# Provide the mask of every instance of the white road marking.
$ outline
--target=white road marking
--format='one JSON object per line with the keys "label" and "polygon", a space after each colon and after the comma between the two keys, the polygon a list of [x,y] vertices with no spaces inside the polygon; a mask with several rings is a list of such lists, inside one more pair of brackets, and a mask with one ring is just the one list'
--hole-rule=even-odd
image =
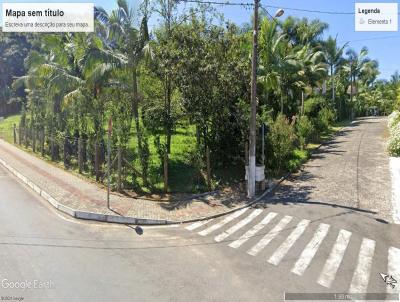
{"label": "white road marking", "polygon": [[207,219],[209,220],[204,220],[193,223],[186,227],[187,230],[192,231],[204,225],[213,220],[214,219]]}
{"label": "white road marking", "polygon": [[397,280],[398,283],[397,283],[395,288],[390,287],[388,284],[387,288],[387,292],[390,293],[399,293],[400,273],[400,248],[390,247],[388,251],[388,274],[393,276],[393,278]]}
{"label": "white road marking", "polygon": [[198,233],[202,236],[205,236],[218,229],[224,225],[228,223],[234,219],[238,217],[242,214],[248,210],[248,208],[244,208],[244,209],[239,210],[230,215],[226,217],[221,221]]}
{"label": "white road marking", "polygon": [[321,285],[328,288],[330,287],[332,282],[335,278],[338,269],[341,263],[352,233],[348,231],[342,229],[339,233],[336,241],[326,262],[317,282]]}
{"label": "white road marking", "polygon": [[269,244],[271,240],[275,238],[282,230],[292,219],[294,217],[290,216],[284,216],[279,222],[271,231],[267,234],[254,246],[248,251],[246,252],[250,255],[254,256],[256,255],[264,248]]}
{"label": "white road marking", "polygon": [[227,230],[220,234],[214,238],[216,242],[220,242],[228,237],[237,231],[244,226],[249,223],[263,211],[262,209],[257,209],[252,212],[252,213],[242,220],[237,223]]}
{"label": "white road marking", "polygon": [[318,228],[310,242],[309,242],[305,248],[297,261],[291,271],[292,272],[298,275],[303,275],[319,248],[322,242],[326,236],[329,230],[330,226],[327,224],[321,223]]}
{"label": "white road marking", "polygon": [[353,275],[353,276],[349,291],[351,293],[366,293],[367,291],[373,257],[374,255],[376,242],[373,240],[367,238],[363,238],[359,253],[357,266]]}
{"label": "white road marking", "polygon": [[303,233],[308,226],[310,222],[310,220],[302,219],[304,220],[300,221],[296,227],[286,239],[273,254],[269,259],[268,262],[275,265],[278,265],[293,245]]}
{"label": "white road marking", "polygon": [[233,248],[237,248],[239,247],[249,239],[252,237],[262,229],[269,223],[271,222],[273,218],[277,216],[277,213],[271,212],[270,212],[263,220],[248,231],[244,234],[237,240],[236,240],[229,244],[229,246]]}

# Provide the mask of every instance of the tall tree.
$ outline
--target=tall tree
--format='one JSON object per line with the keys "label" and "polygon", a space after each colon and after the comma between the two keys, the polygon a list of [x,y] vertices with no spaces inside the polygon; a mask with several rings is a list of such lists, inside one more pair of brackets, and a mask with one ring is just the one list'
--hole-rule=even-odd
{"label": "tall tree", "polygon": [[347,57],[346,59],[347,63],[343,67],[345,71],[349,74],[350,84],[349,90],[350,96],[350,101],[351,113],[353,116],[353,110],[354,105],[353,100],[353,96],[357,94],[358,86],[358,80],[360,80],[360,84],[366,83],[369,84],[376,78],[377,74],[377,62],[371,60],[368,56],[368,50],[365,46],[358,53],[352,49],[348,49],[346,52]]}
{"label": "tall tree", "polygon": [[335,104],[335,73],[338,68],[346,62],[343,57],[343,53],[346,47],[347,47],[347,43],[342,46],[338,46],[337,41],[337,36],[334,38],[329,36],[327,40],[323,43],[324,47],[325,58],[326,62],[329,66],[331,81],[332,99],[332,103]]}
{"label": "tall tree", "polygon": [[[135,21],[136,14],[133,8],[129,6],[126,0],[117,0],[117,9],[113,10],[110,14],[100,7],[95,7],[95,18],[105,27],[105,31],[99,28],[98,33],[106,41],[106,45],[112,50],[121,52],[125,56],[128,63],[125,67],[127,71],[131,73],[132,85],[132,96],[131,94],[132,105],[131,109],[135,124],[138,146],[138,152],[142,163],[142,167],[146,166],[145,161],[147,157],[147,153],[144,149],[143,136],[143,132],[141,128],[139,113],[139,103],[140,99],[139,95],[138,84],[139,77],[138,72],[139,66],[144,57],[149,53],[148,40],[149,42],[149,35],[147,23],[148,17],[147,1],[144,2],[143,14],[139,30],[135,26]],[[144,182],[147,183],[147,178],[145,177]]]}

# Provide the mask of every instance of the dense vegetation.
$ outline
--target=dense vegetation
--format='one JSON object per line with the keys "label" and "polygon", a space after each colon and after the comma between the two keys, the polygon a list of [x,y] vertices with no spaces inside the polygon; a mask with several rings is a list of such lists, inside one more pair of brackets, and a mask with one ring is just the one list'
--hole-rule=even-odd
{"label": "dense vegetation", "polygon": [[[178,8],[178,2],[173,0],[144,0],[137,11],[132,10],[124,0],[118,0],[117,7],[112,13],[96,7],[96,29],[94,33],[23,35],[0,33],[0,115],[12,112],[9,106],[21,107],[21,116],[18,132],[19,141],[55,161],[62,160],[66,168],[77,168],[80,172],[104,181],[108,120],[112,119],[112,160],[115,173],[113,183],[122,187],[144,190],[196,191],[214,188],[225,181],[230,181],[243,179],[248,132],[250,88],[251,32],[248,25],[240,26],[221,20],[209,6],[194,6],[186,11]],[[388,115],[400,101],[400,77],[396,73],[390,81],[376,81],[379,72],[377,61],[369,59],[366,48],[357,53],[346,45],[339,45],[336,38],[322,39],[328,25],[318,20],[299,19],[291,17],[275,22],[262,15],[260,19],[258,80],[258,122],[265,125],[265,163],[269,174],[277,174],[296,167],[293,161],[307,156],[307,146],[312,142],[318,142],[334,122],[377,112]],[[160,22],[149,31],[148,20],[153,13]],[[256,154],[261,165],[262,151],[259,147]],[[257,135],[261,143],[261,129]]]}
{"label": "dense vegetation", "polygon": [[400,112],[396,110],[388,116],[388,126],[390,134],[389,140],[388,143],[388,150],[390,154],[390,155],[400,157]]}
{"label": "dense vegetation", "polygon": [[2,116],[18,112],[21,108],[19,103],[26,100],[23,99],[25,95],[23,89],[13,91],[11,86],[15,77],[19,77],[24,75],[26,71],[24,64],[24,60],[28,54],[31,46],[28,35],[8,34],[2,34],[0,30],[0,116]]}

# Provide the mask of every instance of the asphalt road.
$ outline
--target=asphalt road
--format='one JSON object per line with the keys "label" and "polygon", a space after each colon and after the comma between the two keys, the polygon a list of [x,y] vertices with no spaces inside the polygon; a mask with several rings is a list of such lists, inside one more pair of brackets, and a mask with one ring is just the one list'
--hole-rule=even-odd
{"label": "asphalt road", "polygon": [[[138,235],[132,227],[102,224],[79,221],[61,215],[0,167],[0,297],[22,298],[27,301],[283,301],[283,293],[387,293],[398,293],[399,284],[392,288],[384,283],[380,273],[390,274],[400,282],[400,226],[388,223],[373,211],[348,207],[344,205],[332,205],[322,201],[310,203],[282,201],[266,202],[243,211],[206,222],[165,228],[144,228],[144,235]],[[32,289],[11,289],[6,287],[37,280],[52,288]]]}
{"label": "asphalt road", "polygon": [[[144,233],[140,237],[132,227],[83,222],[62,216],[47,206],[45,202],[32,193],[0,166],[0,282],[0,299],[10,297],[22,298],[26,301],[243,301],[249,299],[254,302],[259,298],[259,294],[247,279],[247,274],[239,272],[232,266],[232,261],[220,249],[201,243],[187,235],[183,230],[170,228],[144,228]],[[36,280],[37,287],[39,281],[49,288],[19,289],[11,289],[7,287],[27,284]]]}

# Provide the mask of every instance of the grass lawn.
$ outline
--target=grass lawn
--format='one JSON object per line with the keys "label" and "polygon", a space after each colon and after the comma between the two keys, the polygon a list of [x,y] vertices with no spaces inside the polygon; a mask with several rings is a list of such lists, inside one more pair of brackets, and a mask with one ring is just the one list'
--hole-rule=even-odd
{"label": "grass lawn", "polygon": [[2,138],[11,143],[13,143],[13,126],[15,123],[18,127],[20,119],[20,115],[12,115],[10,116],[3,118],[5,119],[0,120],[0,138]]}
{"label": "grass lawn", "polygon": [[[171,139],[171,152],[169,155],[169,188],[171,192],[189,192],[196,191],[199,189],[195,183],[199,172],[193,166],[190,155],[195,150],[196,142],[195,127],[191,125],[180,124],[175,130]],[[161,159],[157,151],[155,140],[155,136],[149,136],[148,141],[150,154],[149,163],[149,180],[156,189],[162,190],[163,186],[163,168]],[[137,153],[137,138],[135,135],[131,135],[128,145],[135,166],[140,170],[140,160]],[[146,189],[142,187],[141,178],[136,180],[143,190],[146,191]],[[160,139],[163,144],[163,135],[160,134],[161,139]],[[133,179],[129,175],[128,180]]]}
{"label": "grass lawn", "polygon": [[[171,152],[169,156],[169,188],[170,192],[199,192],[207,190],[204,179],[193,163],[192,154],[194,153],[196,145],[196,138],[195,127],[192,125],[181,123],[175,130],[172,137],[171,146]],[[318,142],[309,143],[305,149],[295,149],[287,164],[287,170],[292,171],[298,170],[310,157],[312,151],[319,147],[321,142],[328,140],[338,131],[350,122],[347,121],[337,123],[329,128],[329,130],[322,134]],[[161,191],[163,188],[163,169],[162,162],[158,154],[154,135],[148,138],[149,153],[150,151],[148,174],[149,180],[154,189]],[[215,178],[214,185],[228,185],[238,181],[243,180],[243,169],[239,167],[231,167],[222,169],[211,169]],[[13,144],[13,124],[19,125],[20,115],[12,115],[0,121],[0,137]],[[137,138],[133,132],[128,143],[128,153],[127,158],[135,167],[138,171],[142,171],[137,152]],[[144,187],[140,177],[136,177],[135,182],[137,186],[134,190],[138,191],[149,192],[149,189]],[[78,170],[77,161],[73,158],[71,170],[76,174]],[[132,184],[134,175],[127,175],[127,182]],[[94,176],[87,172],[83,172],[84,176],[94,180]],[[64,163],[60,162],[54,163],[61,167]],[[50,157],[46,155],[45,160],[50,161]],[[161,142],[163,142],[163,136],[160,132]],[[113,175],[113,180],[116,181],[116,175]],[[111,156],[115,157],[116,153]]]}
{"label": "grass lawn", "polygon": [[[181,124],[175,130],[172,137],[171,146],[171,152],[169,156],[169,190],[172,192],[193,192],[204,191],[206,188],[204,181],[201,181],[200,173],[195,168],[192,163],[190,154],[194,151],[196,143],[195,127],[193,125]],[[149,179],[155,189],[159,190],[163,190],[163,168],[162,163],[159,157],[155,143],[155,136],[150,136],[148,140],[150,154],[149,163]],[[20,115],[13,115],[0,120],[0,137],[13,144],[13,124],[19,125]],[[140,161],[137,155],[137,138],[133,133],[128,143],[129,162],[132,162],[137,170],[141,171]],[[139,186],[137,189],[145,192],[149,189],[144,187],[142,181],[139,177],[135,180]],[[71,159],[71,170],[77,173],[78,169],[76,159]],[[84,171],[83,175],[94,181],[94,176]],[[132,182],[132,175],[127,175],[127,182]],[[63,168],[63,161],[54,163]],[[45,160],[50,162],[50,156],[46,154]],[[116,180],[116,175],[113,175],[113,179]],[[117,156],[114,153],[112,157]],[[31,150],[26,151],[31,152]]]}

